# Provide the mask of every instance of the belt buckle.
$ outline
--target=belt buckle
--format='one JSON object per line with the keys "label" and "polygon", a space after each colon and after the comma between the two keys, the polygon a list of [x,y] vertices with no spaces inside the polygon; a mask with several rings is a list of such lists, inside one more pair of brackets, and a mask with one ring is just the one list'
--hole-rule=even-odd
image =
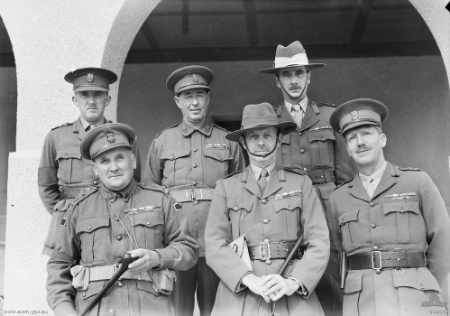
{"label": "belt buckle", "polygon": [[[260,260],[264,260],[265,261],[271,259],[270,246],[268,242],[264,242],[259,244],[260,256]],[[265,255],[267,256],[264,256]]]}
{"label": "belt buckle", "polygon": [[196,198],[196,193],[194,188],[191,188],[190,191],[191,199],[195,206],[196,204],[197,206],[198,202]]}
{"label": "belt buckle", "polygon": [[[374,270],[378,273],[380,273],[381,269],[383,268],[382,265],[382,256],[381,251],[372,251],[371,254],[371,261],[372,269]],[[375,255],[378,255],[378,260],[377,260]],[[378,262],[379,267],[376,267],[376,265]]]}

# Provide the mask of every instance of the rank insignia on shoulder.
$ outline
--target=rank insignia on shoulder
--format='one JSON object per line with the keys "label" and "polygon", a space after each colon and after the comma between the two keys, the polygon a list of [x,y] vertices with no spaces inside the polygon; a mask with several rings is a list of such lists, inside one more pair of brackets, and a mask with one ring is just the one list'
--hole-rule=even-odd
{"label": "rank insignia on shoulder", "polygon": [[411,197],[415,197],[416,195],[416,193],[414,192],[411,192],[407,193],[403,193],[395,194],[385,195],[385,198],[398,199],[407,199]]}
{"label": "rank insignia on shoulder", "polygon": [[153,211],[162,207],[159,205],[148,205],[150,206],[145,206],[131,209],[124,211],[130,215],[137,214],[135,213],[142,212],[146,212]]}
{"label": "rank insignia on shoulder", "polygon": [[180,203],[174,203],[173,206],[174,210],[177,212],[182,210],[182,204]]}
{"label": "rank insignia on shoulder", "polygon": [[321,126],[323,127],[319,127],[312,129],[309,130],[310,132],[313,131],[330,130],[333,130],[331,126]]}
{"label": "rank insignia on shoulder", "polygon": [[302,191],[303,190],[293,190],[295,191],[286,192],[279,194],[278,194],[274,196],[270,198],[272,198],[276,200],[279,200],[284,199],[289,197],[301,195]]}
{"label": "rank insignia on shoulder", "polygon": [[205,149],[229,149],[230,147],[226,144],[206,144],[205,147]]}

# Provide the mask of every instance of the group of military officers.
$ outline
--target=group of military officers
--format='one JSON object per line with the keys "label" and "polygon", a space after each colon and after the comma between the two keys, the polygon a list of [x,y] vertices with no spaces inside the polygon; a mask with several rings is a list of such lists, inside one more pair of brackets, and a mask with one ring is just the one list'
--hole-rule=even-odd
{"label": "group of military officers", "polygon": [[[385,161],[383,151],[387,138],[381,129],[389,110],[380,101],[364,98],[352,100],[337,107],[308,99],[307,91],[313,70],[326,65],[321,63],[310,63],[301,42],[296,41],[287,46],[278,45],[273,66],[259,72],[273,75],[284,100],[280,105],[252,104],[244,106],[241,129],[229,132],[210,121],[208,113],[213,72],[204,66],[188,66],[173,71],[165,82],[183,116],[182,122],[160,132],[151,143],[142,177],[136,133],[129,125],[109,122],[103,114],[110,101],[109,88],[118,78],[113,72],[100,68],[83,68],[69,72],[64,79],[73,85],[73,103],[79,108],[80,116],[75,122],[54,128],[45,138],[38,179],[40,197],[52,218],[43,252],[48,255],[47,301],[56,315],[193,315],[196,302],[201,315],[411,315],[447,314],[447,282],[450,265],[450,222],[442,197],[427,174],[415,168],[402,168]],[[109,283],[129,255],[133,261],[116,282]],[[243,150],[247,152],[249,164],[245,167]],[[103,292],[105,284],[112,287]]]}

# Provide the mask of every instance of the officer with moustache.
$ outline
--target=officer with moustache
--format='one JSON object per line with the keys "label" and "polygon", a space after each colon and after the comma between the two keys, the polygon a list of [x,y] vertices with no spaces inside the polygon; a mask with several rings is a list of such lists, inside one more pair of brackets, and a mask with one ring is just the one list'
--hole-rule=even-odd
{"label": "officer with moustache", "polygon": [[361,98],[346,102],[337,108],[331,117],[331,124],[335,131],[340,133],[344,136],[348,153],[355,162],[359,173],[352,179],[333,192],[330,198],[332,219],[330,225],[332,240],[332,248],[346,251],[348,265],[342,269],[342,277],[345,282],[343,311],[345,315],[400,315],[447,315],[448,297],[447,288],[448,274],[450,270],[450,222],[443,199],[429,176],[424,172],[416,168],[402,168],[386,161],[383,150],[387,143],[387,136],[383,133],[382,124],[388,116],[388,108],[379,101],[367,98]]}
{"label": "officer with moustache", "polygon": [[156,136],[149,149],[145,174],[145,181],[165,186],[173,197],[182,205],[182,211],[188,219],[190,229],[200,247],[200,257],[196,266],[187,271],[178,272],[173,297],[177,315],[193,315],[196,296],[201,316],[210,315],[219,279],[211,269],[205,264],[205,248],[204,230],[216,181],[231,173],[244,168],[244,159],[239,145],[226,139],[227,131],[211,122],[207,115],[210,101],[210,85],[214,76],[212,71],[206,67],[194,65],[180,68],[170,74],[166,83],[169,90],[175,93],[174,100],[181,112],[183,117],[182,122],[164,130]]}
{"label": "officer with moustache", "polygon": [[[327,103],[318,103],[308,97],[307,93],[310,82],[311,84],[312,71],[324,67],[325,63],[313,63],[309,62],[305,49],[299,41],[295,41],[288,46],[278,45],[273,67],[259,70],[264,74],[274,74],[277,87],[281,90],[284,102],[273,107],[280,120],[286,121],[290,120],[296,122],[296,131],[282,137],[280,149],[278,153],[277,162],[282,166],[298,171],[305,171],[310,178],[318,193],[319,197],[323,203],[327,220],[329,215],[329,197],[338,184],[342,183],[351,178],[355,173],[354,165],[345,150],[345,145],[341,136],[334,132],[330,124],[330,115],[335,110],[335,106]],[[339,315],[342,307],[342,294],[336,279],[338,270],[337,253],[332,253],[327,271],[317,288],[317,292],[321,303],[327,316]]]}
{"label": "officer with moustache", "polygon": [[[71,201],[80,193],[84,192],[90,186],[99,184],[98,177],[95,176],[91,163],[81,156],[79,150],[80,143],[87,133],[97,126],[110,122],[104,116],[105,108],[110,104],[109,85],[117,81],[117,75],[108,69],[91,67],[82,68],[71,71],[65,75],[64,79],[73,85],[72,103],[78,108],[80,115],[78,119],[71,123],[67,123],[54,128],[46,135],[39,165],[38,176],[39,196],[46,209],[52,216],[48,233],[44,245],[43,254],[50,255],[54,247],[56,229],[59,225]],[[136,181],[140,180],[140,162],[138,149],[136,144],[134,149],[137,159],[137,167],[134,174]]]}
{"label": "officer with moustache", "polygon": [[[291,121],[279,121],[269,102],[255,105],[247,105],[244,109],[241,129],[227,135],[227,139],[240,143],[249,155],[250,164],[243,171],[235,173],[217,182],[206,228],[206,257],[208,263],[221,279],[217,293],[216,301],[212,315],[323,315],[323,311],[314,290],[326,268],[329,256],[329,234],[321,203],[311,182],[304,172],[299,173],[282,168],[276,161],[278,139],[295,129],[295,123]],[[251,261],[248,267],[228,243],[245,235]],[[277,273],[295,244],[300,238],[302,251],[296,251],[281,275]]]}

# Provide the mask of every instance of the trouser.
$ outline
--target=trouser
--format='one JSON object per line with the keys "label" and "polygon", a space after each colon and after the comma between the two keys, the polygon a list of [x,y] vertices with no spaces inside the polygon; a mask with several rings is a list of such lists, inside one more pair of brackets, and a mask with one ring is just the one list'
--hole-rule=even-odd
{"label": "trouser", "polygon": [[177,272],[177,278],[172,295],[172,299],[174,304],[177,316],[192,316],[194,311],[195,303],[195,296],[197,293],[197,300],[200,312],[200,316],[209,316],[213,308],[219,279],[212,269],[207,265],[204,257],[200,257],[196,265],[192,268],[186,271],[181,271]]}

